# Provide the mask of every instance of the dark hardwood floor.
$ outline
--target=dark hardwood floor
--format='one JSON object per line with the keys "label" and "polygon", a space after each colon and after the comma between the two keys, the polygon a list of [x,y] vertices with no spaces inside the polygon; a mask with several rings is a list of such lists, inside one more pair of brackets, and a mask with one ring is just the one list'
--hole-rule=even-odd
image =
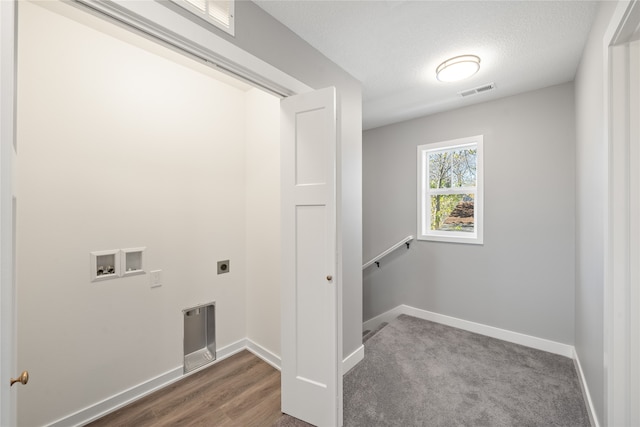
{"label": "dark hardwood floor", "polygon": [[281,411],[280,372],[251,353],[245,350],[139,400],[104,417],[89,424],[92,427],[134,426],[138,427],[153,426],[235,426],[252,427],[271,426],[277,422],[280,426],[283,421]]}

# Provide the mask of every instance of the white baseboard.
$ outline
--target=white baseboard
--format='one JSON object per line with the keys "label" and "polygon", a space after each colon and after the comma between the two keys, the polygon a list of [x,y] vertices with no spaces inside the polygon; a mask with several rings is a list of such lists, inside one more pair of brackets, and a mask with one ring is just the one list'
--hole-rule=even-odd
{"label": "white baseboard", "polygon": [[195,373],[227,358],[245,349],[248,349],[247,340],[243,339],[236,342],[216,350],[216,360],[210,364],[208,364],[183,376],[183,367],[179,366],[149,380],[128,389],[104,400],[60,419],[50,424],[49,427],[68,427],[84,425],[108,414],[141,398],[186,377]]}
{"label": "white baseboard", "polygon": [[[48,425],[50,427],[72,427],[84,425],[119,409],[135,401],[175,382],[211,366],[245,349],[249,351],[270,365],[279,370],[281,369],[281,358],[269,350],[249,339],[245,338],[216,350],[216,361],[183,375],[183,367],[179,366],[156,377],[137,385],[106,399],[60,419]],[[362,346],[343,360],[343,372],[345,373],[364,358],[364,347]]]}
{"label": "white baseboard", "polygon": [[583,392],[583,396],[585,397],[585,402],[592,427],[600,427],[595,409],[584,374],[578,355],[574,347],[573,356],[574,364],[576,368],[578,375],[579,382]]}
{"label": "white baseboard", "polygon": [[281,370],[281,358],[269,350],[247,338],[247,349],[255,355],[278,370]]}
{"label": "white baseboard", "polygon": [[541,338],[477,323],[431,312],[405,305],[400,305],[388,311],[369,320],[363,324],[363,330],[373,330],[383,322],[388,322],[394,319],[401,314],[404,314],[472,332],[510,342],[564,356],[570,358],[574,358],[574,350],[573,346]]}
{"label": "white baseboard", "polygon": [[118,409],[168,385],[182,378],[183,367],[181,365],[150,380],[128,389],[102,401],[83,409],[49,424],[52,427],[68,427],[84,425]]}
{"label": "white baseboard", "polygon": [[[281,358],[271,351],[249,339],[246,339],[246,349],[276,369],[281,370]],[[364,346],[361,345],[359,348],[343,359],[342,365],[343,371],[343,375],[345,374],[364,358]]]}
{"label": "white baseboard", "polygon": [[[405,314],[507,341],[572,358],[577,361],[579,367],[579,362],[573,346],[481,324],[431,312],[404,305],[401,305],[369,320],[363,324],[364,330],[373,330],[381,323],[391,321],[401,314]],[[48,426],[55,427],[67,427],[84,425],[185,377],[182,373],[183,367],[179,366],[158,376],[52,423]],[[281,366],[281,358],[272,352],[252,341],[246,338],[216,350],[216,363],[246,349],[278,370]],[[343,360],[343,373],[347,372],[364,359],[364,346],[361,346]],[[589,400],[589,410],[595,414],[581,369],[579,368],[581,380],[585,388],[585,394]],[[201,368],[190,372],[187,376],[212,365],[208,364]],[[594,426],[598,427],[596,417]]]}
{"label": "white baseboard", "polygon": [[[233,343],[216,350],[216,360],[212,363],[215,363],[223,360],[246,349],[247,349],[247,342],[246,338],[237,341]],[[211,363],[197,370],[192,371],[187,375],[190,375],[211,365]]]}
{"label": "white baseboard", "polygon": [[404,306],[400,305],[369,320],[363,323],[363,332],[368,330],[371,331],[375,330],[379,325],[385,322],[389,323],[392,320],[396,318],[402,314],[406,314],[402,311]]}
{"label": "white baseboard", "polygon": [[364,359],[364,345],[362,345],[343,360],[343,375],[344,375],[361,361]]}

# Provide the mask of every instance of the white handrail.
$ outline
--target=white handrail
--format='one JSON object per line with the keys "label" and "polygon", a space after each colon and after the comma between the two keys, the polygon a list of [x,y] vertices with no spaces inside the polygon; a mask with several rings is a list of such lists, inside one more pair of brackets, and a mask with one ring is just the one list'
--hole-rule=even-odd
{"label": "white handrail", "polygon": [[414,236],[410,235],[400,241],[364,264],[362,267],[363,270],[372,265],[379,262],[379,260],[383,258],[400,247],[404,244],[407,244],[407,249],[409,246],[409,242],[413,240]]}

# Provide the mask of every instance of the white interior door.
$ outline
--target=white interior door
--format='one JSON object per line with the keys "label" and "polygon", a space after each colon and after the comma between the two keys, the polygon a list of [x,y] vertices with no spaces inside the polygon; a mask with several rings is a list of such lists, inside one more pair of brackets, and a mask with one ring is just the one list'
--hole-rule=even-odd
{"label": "white interior door", "polygon": [[334,426],[343,424],[339,418],[341,401],[340,394],[342,378],[339,374],[338,335],[339,322],[337,308],[339,284],[336,275],[336,104],[335,87],[284,98],[281,103],[282,241],[282,412],[318,426]]}
{"label": "white interior door", "polygon": [[0,327],[0,426],[16,426],[16,387],[10,388],[10,378],[17,375],[15,357],[14,306],[15,296],[13,264],[14,254],[14,216],[15,206],[13,190],[12,163],[15,152],[14,140],[15,134],[15,1],[0,1],[0,91],[1,95],[0,100]]}

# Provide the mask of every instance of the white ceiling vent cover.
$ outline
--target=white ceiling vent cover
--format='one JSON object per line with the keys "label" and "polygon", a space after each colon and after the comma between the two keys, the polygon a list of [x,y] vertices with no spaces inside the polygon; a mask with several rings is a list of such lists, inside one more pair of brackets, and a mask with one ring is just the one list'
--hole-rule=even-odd
{"label": "white ceiling vent cover", "polygon": [[495,83],[491,83],[471,89],[458,92],[459,96],[466,97],[490,91],[495,89]]}

